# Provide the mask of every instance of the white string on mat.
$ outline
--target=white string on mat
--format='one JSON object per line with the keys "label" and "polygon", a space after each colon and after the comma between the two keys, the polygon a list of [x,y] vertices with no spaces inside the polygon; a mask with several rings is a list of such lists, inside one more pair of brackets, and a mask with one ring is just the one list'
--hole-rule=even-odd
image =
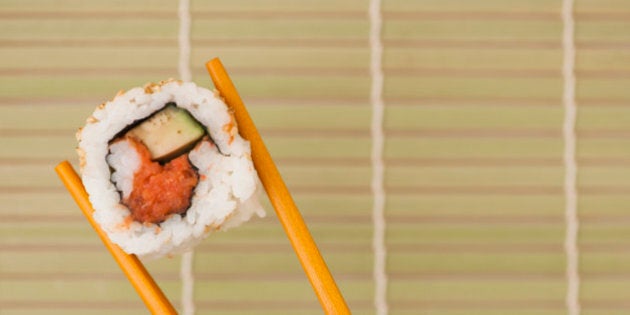
{"label": "white string on mat", "polygon": [[578,262],[579,258],[579,252],[577,244],[579,224],[577,210],[577,173],[576,150],[576,107],[575,92],[576,88],[575,65],[575,58],[576,52],[574,40],[575,36],[573,10],[574,0],[563,0],[562,9],[563,33],[562,39],[563,53],[563,66],[562,70],[564,86],[563,93],[564,121],[563,126],[564,152],[563,156],[565,171],[564,187],[565,199],[565,212],[566,230],[564,246],[567,264],[566,268],[567,288],[565,303],[569,315],[580,315],[580,309],[579,296],[580,282]]}
{"label": "white string on mat", "polygon": [[190,39],[191,25],[190,4],[190,0],[180,0],[178,8],[179,28],[178,39],[179,51],[178,70],[181,81],[191,81],[192,79],[190,64],[191,43]]}
{"label": "white string on mat", "polygon": [[[178,38],[179,53],[178,70],[180,79],[184,81],[192,81],[190,65],[190,56],[191,48],[190,35],[191,27],[190,0],[180,0],[178,8],[179,27]],[[182,255],[181,262],[180,277],[182,282],[181,305],[183,315],[192,315],[195,313],[194,294],[194,276],[193,271],[194,251],[190,250]]]}
{"label": "white string on mat", "polygon": [[384,176],[384,163],[383,159],[384,143],[383,121],[384,113],[383,86],[384,77],[382,66],[382,57],[383,47],[381,39],[382,21],[381,0],[371,0],[369,6],[370,32],[369,36],[371,59],[370,58],[371,90],[370,98],[372,109],[371,131],[372,143],[371,157],[372,175],[371,188],[374,200],[372,213],[374,228],[373,240],[374,262],[373,276],[375,283],[375,292],[374,303],[377,315],[384,315],[388,314],[387,293],[385,231],[386,224],[384,214],[385,203]]}
{"label": "white string on mat", "polygon": [[190,250],[182,255],[181,262],[180,276],[182,283],[182,293],[181,297],[182,315],[192,315],[195,313],[194,294],[194,280],[193,269],[194,251]]}

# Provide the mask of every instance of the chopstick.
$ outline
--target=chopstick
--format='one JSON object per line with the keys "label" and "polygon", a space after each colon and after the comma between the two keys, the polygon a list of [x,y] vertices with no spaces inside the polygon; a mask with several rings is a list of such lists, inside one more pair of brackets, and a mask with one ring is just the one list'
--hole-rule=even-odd
{"label": "chopstick", "polygon": [[206,63],[206,67],[215,86],[227,103],[233,110],[241,136],[251,142],[252,159],[259,176],[280,221],[307,276],[315,292],[324,311],[328,314],[350,314],[348,307],[316,245],[295,203],[283,180],[235,87],[219,59],[215,58]]}
{"label": "chopstick", "polygon": [[126,253],[115,244],[111,242],[105,233],[94,220],[92,214],[94,211],[89,201],[87,193],[79,177],[71,165],[68,161],[63,161],[54,168],[56,172],[82,211],[93,228],[101,239],[145,304],[152,314],[177,314],[177,312],[140,261],[135,255],[130,255]]}

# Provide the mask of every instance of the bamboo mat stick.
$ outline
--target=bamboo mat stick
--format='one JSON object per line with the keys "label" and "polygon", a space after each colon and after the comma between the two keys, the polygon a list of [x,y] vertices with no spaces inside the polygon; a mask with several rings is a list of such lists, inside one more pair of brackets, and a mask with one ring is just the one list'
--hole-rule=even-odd
{"label": "bamboo mat stick", "polygon": [[82,184],[81,180],[71,165],[67,160],[57,165],[55,169],[58,175],[88,220],[91,225],[103,242],[140,296],[143,301],[152,314],[177,314],[177,312],[140,261],[136,256],[127,254],[119,247],[110,241],[106,234],[97,224],[94,220],[92,214],[94,211],[89,201],[87,193]]}
{"label": "bamboo mat stick", "polygon": [[229,106],[233,109],[240,133],[246,139],[251,142],[252,154],[252,159],[264,187],[280,221],[316,294],[323,309],[328,314],[350,314],[348,307],[316,245],[303,219],[265,145],[245,107],[236,89],[219,59],[215,58],[206,63],[206,67],[216,87]]}

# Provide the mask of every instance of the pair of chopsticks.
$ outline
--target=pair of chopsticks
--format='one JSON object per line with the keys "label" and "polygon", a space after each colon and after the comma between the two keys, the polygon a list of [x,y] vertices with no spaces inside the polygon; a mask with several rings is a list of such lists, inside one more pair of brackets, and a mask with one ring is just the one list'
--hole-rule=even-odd
{"label": "pair of chopsticks", "polygon": [[[326,314],[350,314],[349,310],[299,211],[246,108],[235,87],[219,59],[215,58],[205,64],[215,86],[234,112],[241,136],[250,142],[252,151],[252,159],[261,181],[296,254]],[[142,299],[149,310],[154,314],[177,314],[175,309],[136,256],[127,254],[109,240],[104,231],[97,225],[92,216],[93,210],[81,180],[68,161],[63,161],[55,169],[60,178],[86,217]]]}

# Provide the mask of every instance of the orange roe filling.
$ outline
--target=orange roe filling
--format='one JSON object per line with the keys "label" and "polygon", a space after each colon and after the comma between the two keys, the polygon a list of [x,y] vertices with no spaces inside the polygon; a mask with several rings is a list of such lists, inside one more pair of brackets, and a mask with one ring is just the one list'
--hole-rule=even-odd
{"label": "orange roe filling", "polygon": [[170,161],[164,165],[151,161],[150,153],[146,147],[139,141],[130,137],[129,139],[137,150],[140,160],[140,166],[134,175],[132,192],[124,202],[130,210],[132,218],[137,221],[147,223],[158,223],[167,219],[170,215],[184,213],[189,207],[193,190],[198,182],[198,176],[188,160],[188,154],[184,154]]}

